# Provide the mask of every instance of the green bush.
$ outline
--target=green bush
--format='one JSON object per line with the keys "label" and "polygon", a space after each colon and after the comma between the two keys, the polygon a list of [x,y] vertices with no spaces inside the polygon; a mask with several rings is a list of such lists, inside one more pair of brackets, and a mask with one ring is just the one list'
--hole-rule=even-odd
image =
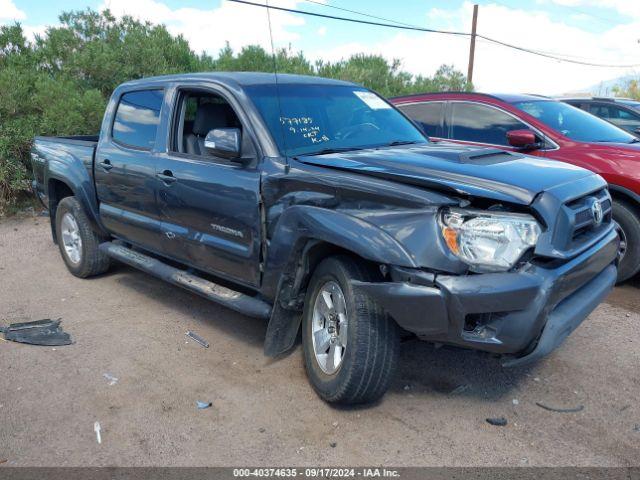
{"label": "green bush", "polygon": [[[0,216],[13,205],[20,194],[28,191],[30,179],[29,153],[33,137],[39,135],[70,135],[91,134],[98,131],[106,103],[113,89],[122,82],[147,76],[183,72],[208,71],[274,71],[274,57],[260,46],[249,46],[236,53],[227,45],[215,58],[205,54],[195,54],[183,37],[171,35],[165,27],[140,22],[129,17],[117,19],[106,10],[101,13],[88,9],[84,11],[67,12],[60,15],[60,26],[48,28],[45,34],[31,42],[27,41],[19,24],[0,27]],[[276,64],[279,72],[325,76],[357,82],[388,96],[428,91],[471,90],[463,74],[449,66],[442,66],[433,77],[414,76],[401,70],[399,61],[389,62],[379,55],[355,55],[348,59],[336,62],[310,62],[302,54],[283,49],[276,52]]]}

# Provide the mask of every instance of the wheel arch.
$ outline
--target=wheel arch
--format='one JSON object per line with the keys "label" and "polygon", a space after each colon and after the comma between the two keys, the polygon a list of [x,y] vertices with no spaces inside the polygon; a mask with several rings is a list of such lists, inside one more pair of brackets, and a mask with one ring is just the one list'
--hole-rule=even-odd
{"label": "wheel arch", "polygon": [[97,208],[92,202],[86,189],[79,188],[73,182],[66,178],[55,175],[50,175],[47,180],[47,192],[50,221],[53,241],[57,244],[57,234],[55,224],[55,220],[58,206],[61,200],[70,196],[74,196],[80,203],[88,218],[92,228],[96,231],[104,234],[105,232],[100,223],[97,216]]}
{"label": "wheel arch", "polygon": [[[363,257],[356,252],[346,249],[339,245],[323,240],[308,238],[304,243],[298,262],[282,274],[265,337],[264,352],[266,356],[275,357],[289,350],[295,343],[302,321],[302,312],[309,282],[317,266],[326,258],[343,255],[348,256],[368,265],[373,272],[380,265]],[[382,273],[379,277],[382,281]]]}
{"label": "wheel arch", "polygon": [[636,213],[640,215],[640,196],[634,192],[624,187],[609,184],[609,189],[611,196],[613,200],[619,200],[624,201],[628,204],[634,209]]}
{"label": "wheel arch", "polygon": [[384,264],[391,264],[415,268],[415,262],[408,252],[395,239],[378,227],[342,212],[307,206],[296,206],[287,210],[279,220],[270,241],[269,253],[266,263],[263,294],[267,297],[274,298],[274,304],[266,335],[264,348],[266,356],[276,356],[290,349],[294,344],[300,327],[301,311],[308,282],[316,266],[326,257],[342,254],[348,255],[368,264],[374,269]]}
{"label": "wheel arch", "polygon": [[57,244],[58,240],[55,222],[57,212],[57,208],[61,200],[66,197],[75,196],[75,193],[69,184],[64,181],[54,177],[48,179],[47,187],[48,197],[48,205],[50,220],[52,237],[55,244]]}

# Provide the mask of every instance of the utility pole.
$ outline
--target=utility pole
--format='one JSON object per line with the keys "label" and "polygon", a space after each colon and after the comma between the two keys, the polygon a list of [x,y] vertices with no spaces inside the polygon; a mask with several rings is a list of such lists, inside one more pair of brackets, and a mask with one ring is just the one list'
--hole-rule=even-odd
{"label": "utility pole", "polygon": [[478,4],[474,4],[473,10],[472,29],[470,44],[468,71],[467,79],[468,83],[473,83],[473,75],[474,61],[475,51],[476,33],[478,10]]}

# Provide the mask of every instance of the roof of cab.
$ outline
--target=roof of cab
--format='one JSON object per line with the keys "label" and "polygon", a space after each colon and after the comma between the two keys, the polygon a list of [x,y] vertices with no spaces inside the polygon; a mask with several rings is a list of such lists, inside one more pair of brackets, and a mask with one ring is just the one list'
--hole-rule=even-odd
{"label": "roof of cab", "polygon": [[[262,85],[275,83],[275,77],[274,73],[262,72],[203,72],[201,73],[191,73],[167,75],[143,78],[126,82],[123,85],[128,87],[175,82],[180,81],[193,80],[206,82],[207,81],[218,83],[236,85],[242,87],[252,85]],[[354,83],[315,76],[287,74],[277,74],[277,83],[282,84],[333,85],[354,86]]]}

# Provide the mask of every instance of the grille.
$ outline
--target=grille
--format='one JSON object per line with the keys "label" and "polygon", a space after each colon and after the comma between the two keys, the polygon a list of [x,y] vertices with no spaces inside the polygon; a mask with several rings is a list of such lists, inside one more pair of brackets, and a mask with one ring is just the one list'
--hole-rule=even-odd
{"label": "grille", "polygon": [[[600,191],[583,197],[566,204],[571,233],[570,237],[574,243],[580,243],[588,241],[592,235],[596,235],[604,227],[605,229],[611,221],[612,213],[612,205],[608,192],[604,189]],[[593,207],[596,202],[599,202],[601,210],[602,218],[599,223],[594,216]]]}
{"label": "grille", "polygon": [[[535,256],[562,259],[571,258],[589,248],[610,233],[613,227],[611,197],[602,179],[594,175],[585,177],[578,181],[562,185],[540,195],[534,203],[533,207],[544,222],[544,227],[535,249]],[[600,222],[596,221],[593,214],[602,212],[602,218]]]}

